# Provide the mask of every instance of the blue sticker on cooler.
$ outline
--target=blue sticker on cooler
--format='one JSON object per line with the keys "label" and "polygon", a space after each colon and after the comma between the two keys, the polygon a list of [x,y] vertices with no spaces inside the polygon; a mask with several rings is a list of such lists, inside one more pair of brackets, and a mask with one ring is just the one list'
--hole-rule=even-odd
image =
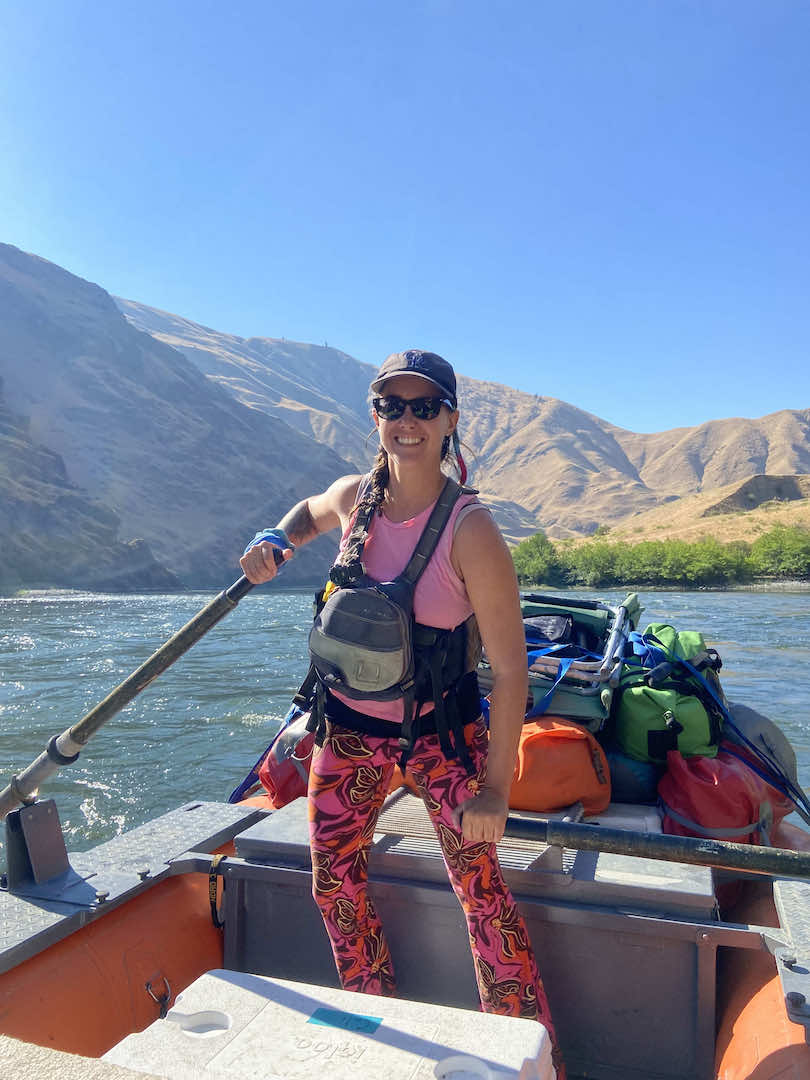
{"label": "blue sticker on cooler", "polygon": [[324,1026],[328,1026],[362,1034],[373,1034],[382,1022],[382,1018],[350,1013],[342,1011],[319,1007],[313,1013],[307,1022]]}

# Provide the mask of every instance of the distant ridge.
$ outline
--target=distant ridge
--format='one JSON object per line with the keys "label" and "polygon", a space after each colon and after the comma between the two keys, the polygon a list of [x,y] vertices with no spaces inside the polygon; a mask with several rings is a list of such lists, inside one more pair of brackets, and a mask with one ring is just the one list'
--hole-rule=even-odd
{"label": "distant ridge", "polygon": [[[587,535],[603,524],[611,524],[679,497],[743,480],[755,473],[810,473],[810,411],[783,411],[757,420],[727,419],[661,433],[641,434],[626,431],[559,399],[528,394],[497,383],[459,376],[460,434],[472,452],[473,481],[491,503],[505,535],[516,541],[541,527],[554,537]],[[115,300],[134,325],[179,350],[206,375],[244,404],[277,416],[341,453],[362,470],[370,463],[376,443],[367,439],[370,428],[367,388],[374,369],[337,350],[277,339],[241,339],[127,300]]]}
{"label": "distant ridge", "polygon": [[[375,452],[367,390],[373,368],[337,349],[267,337],[243,339],[133,301],[112,298],[104,290],[43,259],[0,244],[0,538],[4,555],[0,589],[71,582],[88,587],[89,575],[130,588],[163,587],[174,580],[187,587],[221,587],[238,575],[238,555],[255,530],[275,523],[290,506],[345,473],[366,470]],[[460,431],[475,482],[508,537],[516,541],[544,528],[551,537],[586,536],[603,524],[621,528],[665,507],[670,520],[681,500],[709,496],[702,511],[730,497],[728,485],[741,485],[758,476],[792,478],[810,475],[810,409],[782,411],[759,419],[727,419],[661,433],[639,434],[621,429],[568,403],[459,375]],[[326,537],[303,550],[284,571],[287,583],[321,581],[336,541]],[[72,552],[64,568],[53,556],[54,545],[61,555]]]}
{"label": "distant ridge", "polygon": [[703,511],[703,517],[756,509],[766,502],[791,502],[810,499],[810,476],[791,475],[787,476],[772,476],[760,474],[752,477],[718,502]]}
{"label": "distant ridge", "polygon": [[696,541],[706,537],[713,537],[723,542],[740,541],[750,542],[777,526],[801,526],[810,529],[810,475],[785,476],[756,476],[721,488],[686,496],[619,522],[610,532],[610,539],[632,542],[654,539],[676,539]]}

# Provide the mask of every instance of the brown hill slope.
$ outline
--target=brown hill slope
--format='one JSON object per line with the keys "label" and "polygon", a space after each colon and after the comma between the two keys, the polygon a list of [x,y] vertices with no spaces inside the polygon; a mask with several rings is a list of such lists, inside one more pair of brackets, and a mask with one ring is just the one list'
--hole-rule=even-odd
{"label": "brown hill slope", "polygon": [[469,443],[481,447],[481,471],[476,480],[485,494],[494,493],[519,505],[553,537],[592,532],[601,522],[656,505],[658,496],[640,481],[638,474],[614,436],[598,418],[557,399],[536,397],[493,384],[464,379],[462,385]]}
{"label": "brown hill slope", "polygon": [[[87,502],[89,517],[98,512],[116,514],[122,538],[145,538],[160,563],[190,585],[220,585],[234,573],[238,553],[255,528],[274,523],[291,504],[344,472],[366,467],[373,454],[366,392],[373,369],[338,350],[275,339],[240,339],[130,301],[113,302],[105,291],[45,261],[0,244],[0,363],[8,409],[28,443],[20,458],[20,440],[0,446],[0,498],[7,498],[5,545],[19,562],[27,541],[26,478],[35,491],[38,454],[62,461],[65,489]],[[492,505],[508,537],[518,539],[544,527],[552,536],[587,535],[599,524],[613,524],[666,503],[670,517],[674,500],[765,469],[787,475],[810,473],[810,411],[785,411],[757,420],[722,420],[692,428],[643,436],[618,428],[567,403],[460,376],[461,430],[473,468],[472,479]],[[289,583],[321,577],[331,542],[305,550],[286,571]],[[59,508],[56,484],[36,497],[56,522]],[[105,543],[116,543],[112,517]]]}
{"label": "brown hill slope", "polygon": [[623,540],[633,543],[651,539],[679,539],[693,541],[711,537],[727,542],[742,540],[750,543],[763,533],[779,525],[800,525],[810,529],[810,475],[770,476],[759,475],[712,491],[686,496],[621,522],[610,531],[610,539]]}
{"label": "brown hill slope", "polygon": [[[498,384],[463,377],[459,376],[462,438],[471,452],[472,480],[492,506],[505,533],[513,540],[544,527],[553,534],[568,535],[591,531],[602,521],[657,504],[656,494],[646,489],[616,438],[598,418],[556,399],[538,397]],[[116,301],[133,324],[183,352],[200,370],[246,404],[273,415],[282,415],[364,468],[371,462],[377,441],[367,439],[371,426],[367,388],[375,369],[335,350],[272,339],[239,339],[124,299]]]}
{"label": "brown hill slope", "polygon": [[613,429],[614,433],[645,485],[663,494],[684,494],[715,489],[760,474],[784,475],[810,473],[810,409],[785,410],[756,419],[731,418],[712,421],[696,427],[644,435]]}
{"label": "brown hill slope", "polygon": [[[302,491],[318,490],[349,467],[336,454],[276,418],[245,407],[203,375],[177,351],[130,326],[105,291],[50,263],[0,244],[0,365],[9,409],[25,420],[31,442],[59,455],[69,479],[120,519],[122,536],[147,539],[157,558],[187,584],[227,584],[239,569],[235,562],[246,540],[257,528],[275,523]],[[290,582],[319,575],[325,554],[306,551],[286,575]],[[19,504],[12,512],[10,530],[22,531],[25,517]]]}
{"label": "brown hill slope", "polygon": [[133,325],[181,352],[211,381],[220,386],[243,405],[279,419],[317,441],[336,450],[359,470],[365,468],[373,456],[373,449],[367,439],[371,425],[367,403],[368,387],[374,369],[336,349],[270,338],[243,339],[231,334],[221,333],[174,315],[116,297],[119,308]]}
{"label": "brown hill slope", "polygon": [[0,592],[11,592],[22,586],[57,586],[118,591],[149,589],[177,589],[179,581],[155,561],[147,545],[141,539],[125,544],[118,539],[119,519],[115,513],[91,499],[69,482],[61,457],[31,440],[24,420],[7,409],[0,380],[0,588]]}
{"label": "brown hill slope", "polygon": [[[757,471],[810,472],[810,412],[783,412],[757,420],[726,420],[651,435],[628,432],[560,400],[528,394],[496,383],[459,376],[462,439],[471,452],[472,480],[493,506],[501,527],[512,540],[542,528],[556,537],[588,534],[601,524],[612,524],[675,497],[742,479]],[[179,349],[207,375],[245,404],[286,420],[365,468],[371,459],[374,443],[366,441],[370,426],[366,389],[374,369],[339,351],[275,339],[241,339],[121,298],[117,302],[133,324]]]}

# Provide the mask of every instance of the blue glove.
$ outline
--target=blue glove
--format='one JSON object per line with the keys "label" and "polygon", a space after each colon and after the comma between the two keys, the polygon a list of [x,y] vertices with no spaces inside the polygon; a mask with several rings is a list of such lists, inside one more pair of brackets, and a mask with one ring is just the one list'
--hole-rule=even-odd
{"label": "blue glove", "polygon": [[[258,532],[245,548],[243,555],[252,548],[263,542],[267,542],[282,550],[288,548],[294,551],[295,547],[290,541],[285,531],[279,528],[275,528]],[[276,561],[279,572],[283,569],[284,561],[281,556],[277,556]]]}

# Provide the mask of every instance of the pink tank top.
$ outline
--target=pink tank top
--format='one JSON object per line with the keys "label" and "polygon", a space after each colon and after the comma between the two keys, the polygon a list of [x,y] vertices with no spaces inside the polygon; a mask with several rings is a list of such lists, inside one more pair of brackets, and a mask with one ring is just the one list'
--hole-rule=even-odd
{"label": "pink tank top", "polygon": [[[467,514],[479,510],[488,510],[475,495],[462,495],[456,503],[432,556],[417,583],[414,595],[414,614],[416,621],[424,625],[453,630],[473,613],[464,583],[457,574],[451,562],[451,549],[456,528]],[[374,514],[364,548],[363,560],[368,576],[377,581],[390,581],[405,569],[435,505],[435,501],[415,517],[403,522],[392,522],[383,514]],[[396,722],[402,721],[402,706],[400,701],[382,702],[353,700],[336,693],[337,697],[347,705],[368,715]],[[351,523],[341,539],[340,550],[344,548],[351,529]],[[422,712],[432,710],[432,702],[423,706]]]}

